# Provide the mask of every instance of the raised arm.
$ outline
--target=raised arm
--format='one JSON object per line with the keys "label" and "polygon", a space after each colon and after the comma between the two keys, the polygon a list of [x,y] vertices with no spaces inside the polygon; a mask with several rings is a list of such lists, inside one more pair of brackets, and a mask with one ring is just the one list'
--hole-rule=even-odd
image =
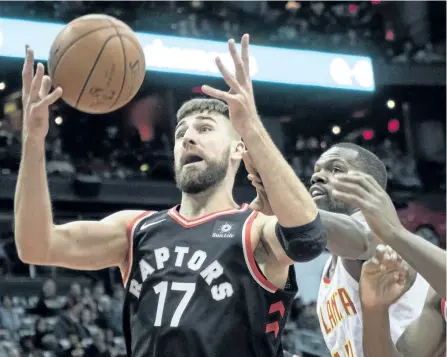
{"label": "raised arm", "polygon": [[[321,223],[316,205],[304,186],[275,145],[263,125],[257,113],[250,74],[249,65],[248,45],[249,41],[248,35],[244,35],[241,42],[241,57],[237,52],[234,40],[229,40],[229,50],[235,66],[235,75],[231,74],[218,57],[216,63],[225,81],[231,88],[230,92],[224,92],[208,86],[201,87],[204,93],[227,102],[229,109],[230,119],[234,128],[243,139],[253,159],[254,164],[262,179],[275,217],[259,217],[258,224],[262,226],[258,238],[263,239],[275,254],[276,260],[284,268],[296,261],[305,261],[313,259],[323,251],[327,240],[326,232]],[[255,247],[259,244],[259,239],[252,242]]]}
{"label": "raised arm", "polygon": [[127,225],[140,211],[123,211],[112,215],[99,222],[80,221],[57,226],[53,224],[52,210],[47,180],[45,161],[45,140],[48,130],[49,105],[53,104],[61,96],[62,90],[58,88],[50,94],[51,82],[50,78],[44,75],[44,68],[42,64],[38,64],[35,77],[33,73],[34,64],[33,51],[28,47],[23,72],[23,91],[22,96],[24,112],[22,154],[14,202],[15,236],[16,244],[19,256],[24,262],[41,265],[56,265],[69,268],[94,270],[112,266],[119,266],[124,269],[128,246],[126,231]]}
{"label": "raised arm", "polygon": [[394,206],[390,198],[387,194],[377,183],[372,177],[363,173],[354,172],[344,175],[339,175],[333,184],[336,190],[332,191],[334,196],[344,201],[360,208],[371,230],[376,237],[393,248],[397,253],[401,255],[410,266],[423,276],[440,296],[446,298],[446,252],[420,237],[410,232],[403,227],[400,221]]}

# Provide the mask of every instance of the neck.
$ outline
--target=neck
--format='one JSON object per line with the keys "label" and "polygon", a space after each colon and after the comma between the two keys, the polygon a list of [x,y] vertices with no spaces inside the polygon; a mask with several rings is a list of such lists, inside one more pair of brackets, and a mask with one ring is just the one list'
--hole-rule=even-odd
{"label": "neck", "polygon": [[182,197],[180,209],[180,214],[188,219],[202,216],[211,213],[228,209],[237,208],[240,206],[233,200],[232,191],[233,185],[229,187],[223,183],[206,191],[198,194],[192,194],[182,193]]}

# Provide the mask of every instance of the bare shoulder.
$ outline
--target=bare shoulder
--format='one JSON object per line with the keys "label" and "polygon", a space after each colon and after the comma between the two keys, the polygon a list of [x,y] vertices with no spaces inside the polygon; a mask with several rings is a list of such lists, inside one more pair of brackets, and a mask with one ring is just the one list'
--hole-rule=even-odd
{"label": "bare shoulder", "polygon": [[122,210],[109,215],[102,219],[103,222],[107,222],[114,223],[125,226],[126,227],[139,217],[148,211],[140,210]]}

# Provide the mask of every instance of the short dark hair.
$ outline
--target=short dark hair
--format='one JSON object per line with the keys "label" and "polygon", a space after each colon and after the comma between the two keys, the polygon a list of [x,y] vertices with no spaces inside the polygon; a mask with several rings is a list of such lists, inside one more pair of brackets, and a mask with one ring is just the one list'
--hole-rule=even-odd
{"label": "short dark hair", "polygon": [[379,184],[382,188],[386,189],[387,185],[387,170],[384,164],[375,154],[368,150],[358,145],[351,143],[346,143],[344,142],[336,144],[331,147],[336,147],[349,149],[354,150],[358,152],[357,160],[359,165],[363,172],[372,176]]}
{"label": "short dark hair", "polygon": [[184,103],[179,109],[176,114],[177,122],[190,115],[196,113],[202,113],[206,111],[221,114],[229,119],[229,112],[227,104],[222,101],[215,99],[211,98],[195,98]]}

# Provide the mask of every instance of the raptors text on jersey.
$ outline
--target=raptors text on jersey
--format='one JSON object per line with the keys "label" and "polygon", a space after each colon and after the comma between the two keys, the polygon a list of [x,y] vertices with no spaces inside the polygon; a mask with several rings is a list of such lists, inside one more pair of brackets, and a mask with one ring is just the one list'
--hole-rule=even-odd
{"label": "raptors text on jersey", "polygon": [[280,339],[289,311],[291,303],[297,291],[293,267],[290,268],[288,285],[283,289],[278,289],[265,279],[254,259],[251,238],[251,227],[257,215],[244,204],[241,208],[218,212],[195,219],[187,219],[180,214],[177,207],[161,212],[148,212],[138,217],[129,228],[130,245],[127,270],[122,274],[126,289],[126,297],[124,307],[124,330],[128,355],[134,357],[223,357],[235,355],[267,357],[279,355],[282,350]]}

